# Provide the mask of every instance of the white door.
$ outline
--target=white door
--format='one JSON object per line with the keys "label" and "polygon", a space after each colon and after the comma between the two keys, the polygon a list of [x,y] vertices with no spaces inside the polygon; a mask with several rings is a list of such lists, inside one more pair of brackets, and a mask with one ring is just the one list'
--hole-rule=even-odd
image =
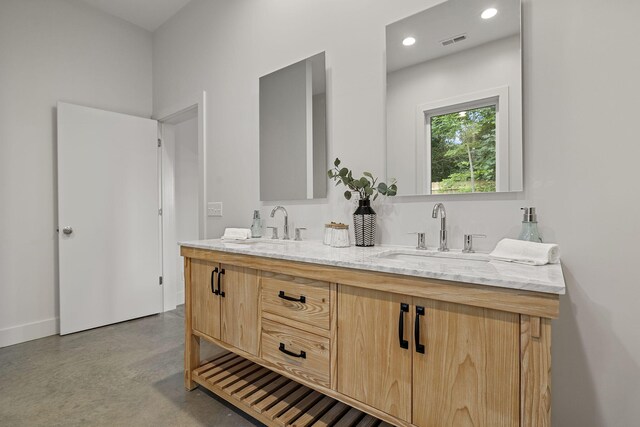
{"label": "white door", "polygon": [[58,102],[58,204],[60,303],[60,330],[62,335],[156,313],[162,311],[162,288],[159,283],[160,268],[159,249],[159,204],[157,122],[153,120]]}

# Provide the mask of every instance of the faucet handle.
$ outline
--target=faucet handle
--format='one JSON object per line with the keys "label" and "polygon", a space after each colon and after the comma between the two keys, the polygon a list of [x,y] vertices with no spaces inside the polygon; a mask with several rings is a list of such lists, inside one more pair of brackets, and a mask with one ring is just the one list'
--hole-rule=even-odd
{"label": "faucet handle", "polygon": [[473,246],[473,238],[485,238],[488,236],[481,234],[464,234],[464,247],[462,251],[464,253],[474,253]]}
{"label": "faucet handle", "polygon": [[278,239],[278,228],[274,226],[268,226],[267,229],[272,229],[272,234],[271,239]]}
{"label": "faucet handle", "polygon": [[301,232],[301,230],[306,230],[306,227],[299,227],[295,228],[295,236],[294,240],[297,241],[302,241]]}
{"label": "faucet handle", "polygon": [[426,233],[422,232],[410,232],[407,234],[412,234],[417,235],[417,244],[416,249],[420,249],[422,250],[427,249],[426,242]]}

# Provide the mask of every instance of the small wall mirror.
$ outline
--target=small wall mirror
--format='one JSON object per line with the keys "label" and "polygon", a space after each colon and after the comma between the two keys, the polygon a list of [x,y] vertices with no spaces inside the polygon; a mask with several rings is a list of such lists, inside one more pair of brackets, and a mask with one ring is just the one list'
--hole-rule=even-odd
{"label": "small wall mirror", "polygon": [[260,143],[260,200],[265,201],[296,200],[320,198],[327,197],[327,182],[326,101],[326,83],[325,54],[323,52],[261,77],[259,81]]}
{"label": "small wall mirror", "polygon": [[450,194],[522,191],[522,86],[521,55],[521,0],[448,0],[431,8],[386,26],[387,91],[386,96],[387,128],[387,177],[399,179],[399,195]]}

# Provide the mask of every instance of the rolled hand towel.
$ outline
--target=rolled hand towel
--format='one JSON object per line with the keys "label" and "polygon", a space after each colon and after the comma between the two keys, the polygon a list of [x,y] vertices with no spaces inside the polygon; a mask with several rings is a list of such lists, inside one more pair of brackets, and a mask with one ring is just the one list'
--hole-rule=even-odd
{"label": "rolled hand towel", "polygon": [[548,244],[525,241],[510,239],[502,239],[496,246],[495,250],[490,254],[490,258],[497,260],[532,265],[544,265],[549,263],[554,264],[559,262],[559,248],[557,244]]}
{"label": "rolled hand towel", "polygon": [[251,230],[242,228],[226,228],[223,236],[222,237],[223,240],[245,240],[251,238]]}

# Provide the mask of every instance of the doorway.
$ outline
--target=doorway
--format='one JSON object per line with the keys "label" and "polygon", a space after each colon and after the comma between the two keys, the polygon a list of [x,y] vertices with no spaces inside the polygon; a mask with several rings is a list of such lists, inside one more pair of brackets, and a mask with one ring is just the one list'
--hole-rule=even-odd
{"label": "doorway", "polygon": [[205,201],[206,187],[205,154],[204,145],[206,128],[204,124],[205,94],[203,91],[201,98],[188,105],[170,110],[158,118],[159,136],[161,148],[161,179],[160,194],[162,210],[161,233],[161,261],[163,282],[164,310],[174,310],[176,306],[184,303],[184,264],[179,252],[178,242],[192,240],[204,239],[206,235],[206,205]]}

